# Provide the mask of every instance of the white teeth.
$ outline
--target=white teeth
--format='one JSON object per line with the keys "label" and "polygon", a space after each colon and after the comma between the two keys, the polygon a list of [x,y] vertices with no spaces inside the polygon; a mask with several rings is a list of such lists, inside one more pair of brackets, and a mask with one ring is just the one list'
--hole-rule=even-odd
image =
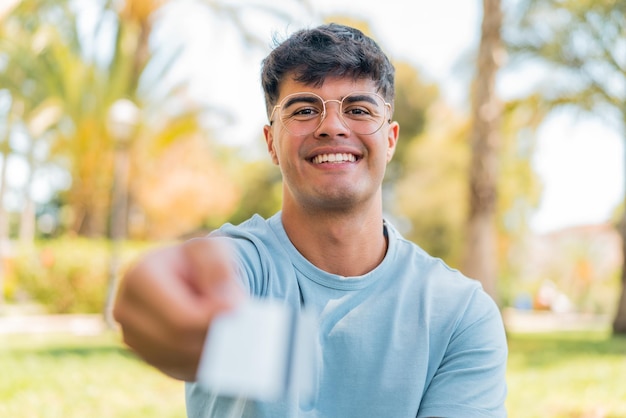
{"label": "white teeth", "polygon": [[352,154],[344,153],[336,153],[332,154],[322,154],[317,156],[313,158],[312,162],[316,164],[325,163],[325,162],[334,163],[352,162],[356,161],[356,157]]}

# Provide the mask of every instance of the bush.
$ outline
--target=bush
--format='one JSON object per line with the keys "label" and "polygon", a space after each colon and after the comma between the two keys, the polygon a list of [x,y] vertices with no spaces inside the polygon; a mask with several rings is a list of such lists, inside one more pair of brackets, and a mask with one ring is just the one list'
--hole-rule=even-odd
{"label": "bush", "polygon": [[[14,277],[10,280],[18,289],[12,293],[25,293],[32,300],[42,305],[48,313],[95,313],[102,312],[106,300],[111,252],[110,241],[79,238],[65,238],[39,242],[33,246],[18,248],[12,264],[11,275]],[[135,250],[130,250],[128,245],[123,248],[122,272],[127,265],[130,255],[135,253],[140,245],[134,244]]]}

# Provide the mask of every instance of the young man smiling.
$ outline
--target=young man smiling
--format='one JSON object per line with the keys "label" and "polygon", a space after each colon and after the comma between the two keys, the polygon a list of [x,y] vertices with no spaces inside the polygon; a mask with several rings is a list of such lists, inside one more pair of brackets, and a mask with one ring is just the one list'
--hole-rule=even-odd
{"label": "young man smiling", "polygon": [[[394,68],[375,42],[354,28],[332,24],[299,31],[278,45],[263,62],[262,81],[270,123],[263,128],[269,154],[283,175],[283,210],[266,220],[256,216],[238,226],[227,224],[209,236],[148,254],[131,269],[122,283],[114,311],[128,345],[151,364],[174,378],[185,380],[189,417],[429,417],[505,417],[507,345],[499,311],[477,282],[465,277],[403,238],[383,216],[381,183],[399,137],[399,125],[392,120],[394,89]],[[243,400],[204,391],[195,381],[205,337],[215,317],[239,304],[243,293],[256,298],[279,300],[293,309],[314,312],[319,324],[319,361],[316,368],[313,399],[302,401],[294,390],[277,402]]]}

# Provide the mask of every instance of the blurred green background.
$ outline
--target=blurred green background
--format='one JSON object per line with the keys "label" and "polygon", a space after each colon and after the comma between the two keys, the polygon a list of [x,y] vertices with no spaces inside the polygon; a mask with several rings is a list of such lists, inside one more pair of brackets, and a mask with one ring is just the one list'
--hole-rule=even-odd
{"label": "blurred green background", "polygon": [[[2,336],[3,344],[0,349],[0,416],[19,418],[79,418],[90,416],[106,418],[135,417],[176,418],[185,416],[183,384],[161,374],[124,349],[116,333],[104,332],[96,335],[77,335],[60,333]],[[513,333],[509,335],[510,355],[507,377],[509,390],[507,405],[510,418],[590,418],[594,417],[619,418],[626,416],[626,387],[622,384],[626,366],[626,338],[610,337],[608,330],[539,333]]]}
{"label": "blurred green background", "polygon": [[[313,22],[336,21],[355,25],[376,38],[371,9],[342,14],[324,12],[314,1],[286,0],[269,4],[253,1],[63,0],[4,0],[0,6],[0,357],[0,417],[184,416],[181,385],[158,374],[125,350],[109,314],[119,277],[137,255],[152,247],[203,235],[225,222],[238,223],[256,212],[267,217],[280,208],[280,174],[265,155],[261,129],[266,117],[258,80],[221,80],[217,69],[229,70],[244,55],[257,65],[270,48],[268,26],[279,34]],[[520,94],[496,97],[497,123],[490,127],[499,142],[486,156],[471,140],[477,131],[476,92],[485,69],[479,41],[459,59],[462,106],[452,103],[445,89],[416,62],[395,57],[397,92],[394,117],[401,124],[401,141],[384,183],[386,215],[408,238],[462,271],[475,271],[476,257],[469,239],[475,229],[471,219],[477,194],[472,179],[476,161],[496,161],[498,174],[489,179],[495,195],[489,228],[479,233],[494,237],[488,254],[477,258],[487,262],[495,288],[491,293],[501,306],[510,337],[510,417],[626,417],[626,390],[618,378],[626,372],[626,328],[626,310],[619,310],[622,287],[624,204],[618,205],[603,222],[547,231],[533,230],[531,220],[545,194],[534,163],[538,133],[551,116],[566,111],[578,117],[594,115],[623,138],[626,103],[626,1],[503,0],[503,21],[499,39],[486,55],[496,58],[500,78],[541,79]],[[88,318],[87,332],[48,325],[62,318]],[[200,21],[216,26],[202,34],[184,32],[190,9]],[[486,13],[476,1],[476,14]]]}

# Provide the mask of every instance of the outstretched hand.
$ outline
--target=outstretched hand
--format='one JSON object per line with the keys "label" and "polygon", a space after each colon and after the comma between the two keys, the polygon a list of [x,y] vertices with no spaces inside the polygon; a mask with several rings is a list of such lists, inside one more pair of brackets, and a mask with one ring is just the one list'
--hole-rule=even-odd
{"label": "outstretched hand", "polygon": [[232,257],[219,239],[207,238],[197,238],[180,245],[157,250],[148,254],[129,270],[122,280],[114,308],[114,316],[121,326],[124,342],[147,362],[173,378],[188,381],[194,381],[208,328],[215,316],[234,307],[243,296],[243,292],[236,279]]}

